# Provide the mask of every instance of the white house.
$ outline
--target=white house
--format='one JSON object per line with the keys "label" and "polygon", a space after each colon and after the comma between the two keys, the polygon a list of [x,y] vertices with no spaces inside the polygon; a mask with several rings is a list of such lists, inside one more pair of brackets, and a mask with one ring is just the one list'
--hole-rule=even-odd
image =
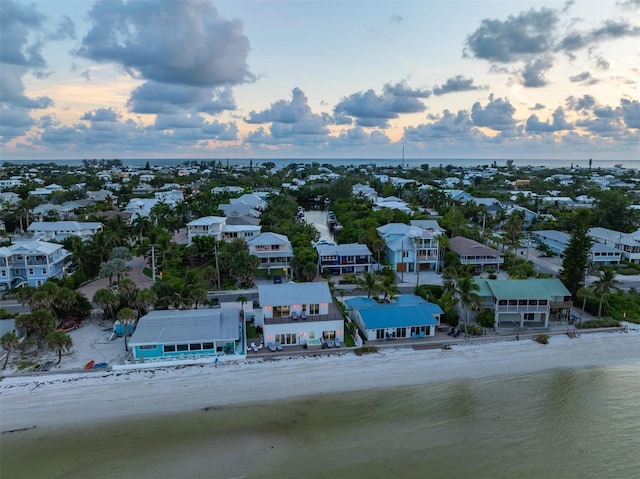
{"label": "white house", "polygon": [[71,236],[77,236],[84,240],[88,239],[97,233],[103,230],[104,226],[101,222],[56,221],[52,222],[45,222],[37,221],[31,223],[27,229],[28,232],[33,234],[34,239],[48,241],[56,241],[60,242],[65,239]]}
{"label": "white house", "polygon": [[622,254],[625,260],[636,264],[640,263],[640,230],[628,234],[605,228],[595,227],[597,228],[590,228],[588,234],[596,241],[600,243],[612,246],[617,249],[622,251]]}
{"label": "white house", "polygon": [[399,223],[390,223],[377,228],[378,233],[385,242],[385,256],[396,272],[414,272],[428,270],[437,270],[439,266],[440,251],[439,238],[445,231],[435,220],[412,220],[410,225]]}
{"label": "white house", "polygon": [[275,346],[279,344],[283,347],[299,345],[305,346],[310,349],[320,348],[324,344],[342,344],[344,340],[344,319],[341,312],[333,303],[332,297],[327,282],[318,282],[271,284],[262,284],[258,285],[260,309],[255,311],[255,325],[262,327],[265,346]]}
{"label": "white house", "polygon": [[193,238],[197,236],[210,236],[214,237],[218,240],[220,240],[222,235],[222,229],[225,224],[225,218],[216,216],[206,216],[208,217],[203,217],[193,220],[187,224],[187,229],[188,243],[190,246],[193,242]]}
{"label": "white house", "polygon": [[293,257],[293,249],[291,244],[286,236],[270,232],[265,232],[247,241],[249,253],[259,258],[260,262],[259,269],[261,274],[268,277],[273,276],[278,276],[291,277],[291,261]]}
{"label": "white house", "polygon": [[[594,242],[590,250],[589,259],[595,267],[602,266],[607,266],[621,263],[622,251],[609,244]],[[538,241],[545,245],[555,254],[564,258],[564,252],[570,241],[570,235],[561,231],[553,230],[541,230],[533,232]]]}

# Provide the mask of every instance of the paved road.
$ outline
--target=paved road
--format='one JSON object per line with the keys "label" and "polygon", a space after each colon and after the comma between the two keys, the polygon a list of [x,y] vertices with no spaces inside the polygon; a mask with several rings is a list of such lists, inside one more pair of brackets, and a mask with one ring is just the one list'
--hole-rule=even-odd
{"label": "paved road", "polygon": [[[142,257],[134,257],[127,263],[131,268],[126,277],[130,279],[141,289],[148,288],[153,285],[153,280],[145,275],[144,275],[143,271],[146,266],[146,260]],[[96,291],[103,288],[109,287],[109,278],[101,278],[83,285],[77,289],[85,295],[90,302],[92,302]]]}

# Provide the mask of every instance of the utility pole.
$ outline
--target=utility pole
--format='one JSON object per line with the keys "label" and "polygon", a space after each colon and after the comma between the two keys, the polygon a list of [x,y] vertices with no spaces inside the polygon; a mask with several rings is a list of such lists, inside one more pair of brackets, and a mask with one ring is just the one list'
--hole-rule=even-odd
{"label": "utility pole", "polygon": [[218,253],[218,248],[217,239],[216,239],[214,244],[215,250],[216,267],[217,277],[217,283],[218,291],[222,290],[221,289],[220,270],[219,266]]}
{"label": "utility pole", "polygon": [[152,259],[151,263],[152,263],[152,280],[155,284],[156,278],[156,268],[155,249],[155,244],[152,244],[151,247]]}

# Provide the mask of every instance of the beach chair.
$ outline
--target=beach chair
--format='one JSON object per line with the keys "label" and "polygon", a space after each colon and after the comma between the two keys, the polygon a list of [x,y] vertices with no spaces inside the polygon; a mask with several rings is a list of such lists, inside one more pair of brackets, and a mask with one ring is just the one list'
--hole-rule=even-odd
{"label": "beach chair", "polygon": [[417,339],[418,335],[417,337],[417,334],[414,332],[411,333],[411,338],[413,339]]}
{"label": "beach chair", "polygon": [[426,335],[424,331],[421,331],[419,334],[419,339],[424,339]]}
{"label": "beach chair", "polygon": [[294,310],[291,314],[291,315],[293,321],[297,321],[298,319],[298,313],[295,311]]}
{"label": "beach chair", "polygon": [[301,313],[301,318],[302,320],[306,320],[307,316],[306,313],[307,312],[303,310]]}
{"label": "beach chair", "polygon": [[283,349],[283,348],[280,342],[278,341],[277,341],[275,346],[278,351],[282,351]]}
{"label": "beach chair", "polygon": [[273,343],[269,343],[267,346],[270,351],[275,352],[277,351],[276,347]]}
{"label": "beach chair", "polygon": [[340,346],[340,341],[336,339],[334,342],[334,346],[337,348],[341,347]]}

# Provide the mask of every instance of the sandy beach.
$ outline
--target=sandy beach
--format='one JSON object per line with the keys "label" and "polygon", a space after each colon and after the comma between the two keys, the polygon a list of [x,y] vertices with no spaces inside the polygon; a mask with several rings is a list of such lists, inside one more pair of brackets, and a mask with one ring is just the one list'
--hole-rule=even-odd
{"label": "sandy beach", "polygon": [[359,357],[352,352],[328,356],[284,357],[223,364],[126,372],[100,372],[34,376],[7,377],[0,382],[1,426],[3,432],[25,429],[87,424],[129,417],[193,411],[200,409],[317,395],[423,384],[434,382],[530,373],[559,368],[575,368],[640,362],[640,332],[632,330],[627,333],[619,332],[583,334],[577,339],[560,336],[552,337],[549,344],[542,345],[530,340],[496,342],[455,346],[450,350],[389,349]]}

